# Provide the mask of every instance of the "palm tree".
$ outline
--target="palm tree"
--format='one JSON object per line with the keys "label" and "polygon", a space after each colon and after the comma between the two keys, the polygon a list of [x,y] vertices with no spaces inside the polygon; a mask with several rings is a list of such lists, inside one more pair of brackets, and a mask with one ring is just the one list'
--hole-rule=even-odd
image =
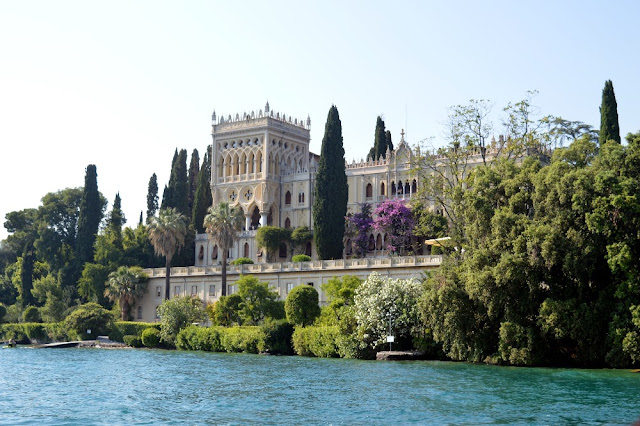
{"label": "palm tree", "polygon": [[205,230],[213,244],[217,244],[222,253],[222,295],[226,296],[226,278],[227,256],[228,252],[236,241],[244,223],[244,216],[241,209],[230,207],[228,203],[219,203],[218,205],[210,207],[207,214],[204,219],[204,224]]}
{"label": "palm tree", "polygon": [[170,268],[171,260],[176,251],[184,245],[186,231],[186,217],[174,208],[168,208],[160,211],[159,216],[151,219],[149,226],[149,238],[154,248],[156,254],[165,256],[166,262],[165,300],[169,300],[170,286]]}
{"label": "palm tree", "polygon": [[148,277],[143,272],[141,267],[131,267],[121,266],[115,271],[109,274],[105,291],[105,296],[113,301],[118,300],[121,311],[121,320],[126,322],[130,308],[135,302],[135,300],[141,298],[147,290],[146,281]]}

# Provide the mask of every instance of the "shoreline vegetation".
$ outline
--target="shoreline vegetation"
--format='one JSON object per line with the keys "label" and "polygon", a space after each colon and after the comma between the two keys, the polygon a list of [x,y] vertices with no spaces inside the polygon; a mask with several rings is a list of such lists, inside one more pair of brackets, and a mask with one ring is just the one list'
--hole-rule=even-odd
{"label": "shoreline vegetation", "polygon": [[[0,323],[0,339],[22,342],[86,340],[102,334],[128,345],[211,351],[296,354],[308,356],[371,359],[387,346],[387,337],[393,335],[393,349],[423,351],[428,358],[502,365],[640,368],[640,131],[620,138],[616,103],[611,81],[606,81],[602,96],[600,130],[581,122],[551,116],[535,117],[531,93],[522,101],[504,107],[503,133],[496,142],[490,117],[491,103],[482,100],[452,107],[447,127],[447,145],[436,150],[416,148],[412,172],[420,184],[414,194],[422,203],[392,198],[345,217],[330,197],[313,210],[317,222],[326,226],[305,230],[303,241],[338,250],[317,250],[321,257],[343,257],[340,242],[352,241],[350,256],[367,257],[373,228],[389,237],[385,249],[392,257],[417,252],[424,240],[447,241],[443,246],[431,248],[444,256],[440,268],[410,280],[393,280],[374,272],[364,281],[344,274],[322,285],[329,303],[319,308],[317,289],[305,284],[292,288],[284,301],[266,284],[247,274],[234,283],[233,294],[224,294],[212,306],[192,297],[168,298],[170,273],[166,273],[166,300],[158,307],[158,324],[119,321],[133,318],[137,301],[147,291],[142,267],[193,265],[196,230],[225,240],[224,247],[231,247],[243,222],[236,207],[222,203],[212,208],[210,199],[193,197],[208,194],[211,152],[206,152],[200,169],[197,149],[192,155],[192,167],[186,169],[187,150],[175,150],[170,181],[159,205],[156,175],[149,182],[147,221],[141,213],[137,228],[125,228],[119,194],[105,216],[107,201],[98,191],[96,165],[87,166],[84,188],[71,188],[43,196],[41,207],[8,213],[4,225],[11,235],[0,243]],[[267,256],[290,238],[291,233],[267,225],[259,230]],[[333,105],[326,126],[326,139],[342,150],[341,122]],[[332,174],[341,174],[345,159],[324,154],[319,163],[330,161]],[[342,177],[330,188],[342,193]]]}

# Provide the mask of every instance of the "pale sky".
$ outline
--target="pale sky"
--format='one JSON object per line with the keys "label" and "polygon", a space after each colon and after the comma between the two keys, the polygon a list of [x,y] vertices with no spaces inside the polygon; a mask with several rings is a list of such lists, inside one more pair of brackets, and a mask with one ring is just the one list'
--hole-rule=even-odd
{"label": "pale sky", "polygon": [[[272,109],[299,118],[311,117],[311,150],[319,154],[327,112],[334,103],[340,112],[347,160],[364,158],[373,143],[376,117],[381,114],[397,145],[402,127],[410,144],[433,136],[435,145],[442,145],[443,124],[450,106],[476,99],[491,99],[498,129],[503,105],[521,100],[528,89],[540,91],[534,102],[543,115],[550,114],[599,126],[599,107],[604,80],[612,79],[617,99],[621,134],[640,130],[640,60],[639,3],[634,1],[418,1],[414,2],[350,1],[295,2],[269,1],[22,1],[0,1],[0,221],[10,211],[38,207],[45,193],[83,185],[86,165],[97,165],[99,189],[111,203],[119,191],[129,225],[136,226],[140,210],[146,210],[147,182],[154,171],[158,176],[160,192],[168,180],[174,148],[198,149],[202,155],[210,141],[211,111],[226,115],[261,110],[268,99]],[[0,238],[6,238],[6,230],[1,226]]]}

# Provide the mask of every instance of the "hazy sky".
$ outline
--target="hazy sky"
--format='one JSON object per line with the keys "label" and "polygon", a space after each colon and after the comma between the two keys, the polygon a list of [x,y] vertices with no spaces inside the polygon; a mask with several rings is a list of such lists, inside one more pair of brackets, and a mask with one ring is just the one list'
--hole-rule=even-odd
{"label": "hazy sky", "polygon": [[[334,103],[340,112],[347,160],[363,158],[373,144],[376,116],[382,114],[396,144],[404,127],[410,144],[432,136],[436,145],[442,144],[443,125],[450,106],[476,99],[491,99],[498,134],[501,111],[507,102],[521,100],[528,89],[540,91],[534,101],[543,115],[550,114],[599,126],[599,107],[604,80],[613,80],[622,134],[640,130],[640,34],[637,29],[640,3],[633,1],[421,1],[417,2],[345,1],[300,2],[260,1],[108,1],[0,1],[0,220],[10,211],[38,206],[45,193],[83,185],[86,165],[97,165],[99,190],[112,202],[119,191],[129,225],[136,226],[140,210],[146,210],[147,181],[154,171],[158,175],[160,192],[168,180],[174,148],[198,149],[202,155],[210,141],[211,111],[226,115],[260,110],[268,99],[272,109],[300,118],[311,117],[311,151],[319,152],[328,110]],[[0,239],[8,235],[2,226]]]}

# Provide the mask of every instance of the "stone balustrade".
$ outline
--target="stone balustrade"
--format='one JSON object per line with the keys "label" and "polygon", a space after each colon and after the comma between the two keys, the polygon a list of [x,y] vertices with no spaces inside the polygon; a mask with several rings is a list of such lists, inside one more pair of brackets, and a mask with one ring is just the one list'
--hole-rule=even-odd
{"label": "stone balustrade", "polygon": [[[305,262],[286,262],[231,265],[227,265],[227,274],[231,275],[238,274],[252,274],[286,272],[334,270],[347,271],[351,269],[382,269],[416,267],[439,267],[442,261],[442,255],[423,255],[421,256],[407,256],[327,260],[317,260]],[[194,266],[184,267],[175,267],[171,269],[172,277],[218,275],[222,272],[222,265],[214,266],[198,267]],[[150,268],[143,271],[150,277],[165,277],[165,268]]]}

